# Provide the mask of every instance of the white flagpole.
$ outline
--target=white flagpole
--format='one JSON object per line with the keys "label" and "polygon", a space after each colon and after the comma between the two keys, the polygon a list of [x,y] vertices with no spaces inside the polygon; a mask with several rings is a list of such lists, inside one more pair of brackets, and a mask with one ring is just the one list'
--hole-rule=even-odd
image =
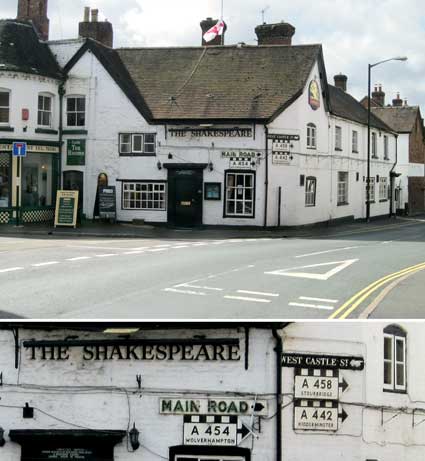
{"label": "white flagpole", "polygon": [[[221,21],[223,21],[224,13],[224,0],[221,0]],[[223,33],[221,36],[221,44],[223,47],[224,43],[224,30]]]}

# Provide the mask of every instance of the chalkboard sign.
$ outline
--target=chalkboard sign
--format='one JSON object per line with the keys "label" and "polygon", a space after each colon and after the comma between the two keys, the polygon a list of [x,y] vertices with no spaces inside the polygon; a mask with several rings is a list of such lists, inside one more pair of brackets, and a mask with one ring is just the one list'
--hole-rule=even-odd
{"label": "chalkboard sign", "polygon": [[99,186],[99,214],[100,218],[105,219],[111,219],[116,220],[116,190],[115,186]]}
{"label": "chalkboard sign", "polygon": [[55,227],[60,226],[65,226],[76,227],[77,216],[78,202],[78,191],[58,191],[57,194],[56,204],[55,221]]}

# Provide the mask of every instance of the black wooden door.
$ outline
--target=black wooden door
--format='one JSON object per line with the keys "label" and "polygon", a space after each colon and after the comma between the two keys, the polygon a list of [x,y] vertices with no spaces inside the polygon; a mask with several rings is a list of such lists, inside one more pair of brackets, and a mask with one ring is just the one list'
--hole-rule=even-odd
{"label": "black wooden door", "polygon": [[201,170],[193,170],[188,169],[184,170],[169,170],[169,222],[177,226],[190,227],[202,224],[202,194],[203,174]]}

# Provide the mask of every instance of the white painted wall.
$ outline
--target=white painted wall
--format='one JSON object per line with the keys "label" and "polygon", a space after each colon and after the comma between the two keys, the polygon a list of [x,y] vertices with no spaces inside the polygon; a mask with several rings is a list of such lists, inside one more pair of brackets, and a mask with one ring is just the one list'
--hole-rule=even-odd
{"label": "white painted wall", "polygon": [[[15,357],[13,336],[10,331],[0,331],[0,369],[3,373],[4,384],[0,389],[0,426],[5,429],[6,444],[0,451],[2,461],[18,461],[20,457],[20,446],[10,441],[7,435],[11,429],[73,429],[72,424],[94,429],[110,429],[127,430],[129,411],[131,425],[135,422],[140,434],[141,447],[135,453],[128,453],[124,443],[116,446],[115,457],[116,461],[147,460],[153,461],[161,459],[152,452],[168,459],[168,447],[183,444],[183,415],[159,415],[159,399],[166,397],[182,398],[245,397],[269,399],[269,415],[275,414],[275,356],[273,350],[275,341],[269,330],[250,329],[249,369],[245,371],[245,352],[244,333],[242,329],[195,330],[185,328],[184,330],[159,330],[140,333],[140,337],[157,339],[188,338],[198,335],[205,335],[209,338],[240,338],[240,360],[231,362],[155,361],[82,361],[80,349],[71,349],[69,361],[32,361],[30,351],[22,349],[19,369],[14,368]],[[252,449],[252,461],[271,461],[275,459],[275,418],[262,420],[261,431],[255,439],[248,438],[240,446]],[[20,330],[20,342],[29,339],[47,340],[60,339],[76,335],[81,339],[103,339],[106,335],[63,330],[58,332],[26,331]],[[34,419],[22,419],[22,408],[27,402],[36,409]],[[137,389],[136,374],[142,375],[142,390]],[[242,417],[243,421],[250,425],[250,417]]]}
{"label": "white painted wall", "polygon": [[[383,329],[390,323],[376,322],[339,323],[336,329],[328,323],[295,323],[286,328],[283,333],[285,352],[344,355],[359,355],[365,358],[365,369],[361,371],[340,371],[341,374],[349,384],[349,388],[343,394],[341,400],[348,417],[336,433],[293,431],[293,406],[290,402],[294,391],[294,370],[290,368],[282,368],[283,380],[284,405],[283,428],[283,461],[302,461],[316,458],[322,454],[330,461],[339,461],[392,460],[411,461],[422,460],[425,443],[425,428],[423,424],[412,427],[412,409],[417,408],[425,409],[425,382],[422,378],[423,356],[421,352],[425,346],[424,325],[420,323],[411,323],[403,322],[399,324],[407,333],[407,394],[401,394],[383,392]],[[384,406],[388,408],[384,413],[384,425],[381,424],[381,409]],[[398,414],[400,408],[406,409],[409,414],[402,412]],[[416,424],[422,419],[417,415],[415,419]]]}

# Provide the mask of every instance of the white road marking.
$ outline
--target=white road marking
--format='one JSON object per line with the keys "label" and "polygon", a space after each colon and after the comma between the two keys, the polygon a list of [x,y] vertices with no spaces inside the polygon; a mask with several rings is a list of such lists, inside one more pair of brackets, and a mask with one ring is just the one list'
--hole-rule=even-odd
{"label": "white road marking", "polygon": [[200,243],[195,243],[191,245],[196,247],[200,246],[204,246],[208,245],[208,243],[198,242]]}
{"label": "white road marking", "polygon": [[80,256],[82,257],[77,257],[66,259],[68,261],[74,261],[87,260],[92,258],[88,256]]}
{"label": "white road marking", "polygon": [[[350,259],[352,260],[338,261],[330,262],[304,266],[291,268],[287,269],[265,272],[266,275],[275,275],[293,277],[304,278],[318,280],[322,281],[326,281],[333,276],[350,266],[354,263],[358,261],[358,259]],[[304,269],[322,267],[326,266],[337,266],[325,273],[301,272],[297,271],[300,269]]]}
{"label": "white road marking", "polygon": [[14,268],[9,268],[0,270],[0,273],[6,273],[18,271],[25,269],[22,267],[12,267]]}
{"label": "white road marking", "polygon": [[384,241],[380,243],[385,244],[393,243],[393,241]]}
{"label": "white road marking", "polygon": [[167,288],[163,290],[169,292],[174,292],[179,293],[193,295],[205,296],[206,294],[207,293],[193,291],[189,290],[182,290],[174,288]]}
{"label": "white road marking", "polygon": [[211,243],[214,245],[220,245],[226,243],[226,241],[215,241]]}
{"label": "white road marking", "polygon": [[184,287],[200,289],[208,290],[213,291],[223,291],[223,289],[221,288],[212,287],[204,286],[200,286],[189,284],[183,284],[181,285],[176,285],[177,289],[179,287]]}
{"label": "white road marking", "polygon": [[237,300],[250,302],[263,303],[269,303],[272,301],[268,299],[266,299],[254,298],[238,296],[232,296],[228,295],[223,297],[226,299]]}
{"label": "white road marking", "polygon": [[299,303],[291,302],[290,301],[289,306],[302,307],[313,308],[318,309],[329,310],[333,310],[334,308],[334,306],[319,305],[311,304]]}
{"label": "white road marking", "polygon": [[167,248],[152,248],[154,249],[149,249],[146,251],[151,252],[157,252],[166,251],[169,249]]}
{"label": "white road marking", "polygon": [[77,245],[67,245],[68,248],[90,249],[94,249],[99,250],[99,249],[104,250],[110,250],[108,251],[115,250],[113,251],[120,250],[125,250],[129,248],[123,247],[119,247],[101,246],[97,246]]}
{"label": "white road marking", "polygon": [[172,249],[177,249],[188,248],[188,245],[177,245],[179,246],[174,246],[170,248]]}
{"label": "white road marking", "polygon": [[60,263],[57,261],[49,261],[51,262],[46,262],[34,264],[30,265],[33,267],[41,267],[55,265]]}
{"label": "white road marking", "polygon": [[172,245],[170,244],[161,244],[159,245],[155,245],[154,248],[164,248],[169,247]]}
{"label": "white road marking", "polygon": [[[361,246],[350,246],[352,247],[347,247],[334,249],[330,250],[323,251],[311,253],[295,256],[295,258],[304,258],[306,257],[320,255],[335,252],[347,250],[356,249],[363,247]],[[366,246],[368,245],[363,245]]]}
{"label": "white road marking", "polygon": [[333,303],[337,303],[338,301],[339,300],[321,298],[307,297],[302,296],[298,298],[301,300],[312,301],[322,302]]}
{"label": "white road marking", "polygon": [[122,254],[127,255],[141,254],[145,252],[142,250],[135,250],[137,251],[131,251],[125,252]]}
{"label": "white road marking", "polygon": [[105,258],[109,257],[118,256],[117,254],[112,254],[113,253],[109,254],[101,254],[95,255],[96,257],[101,258]]}
{"label": "white road marking", "polygon": [[276,293],[274,293],[260,292],[244,290],[237,290],[238,293],[245,294],[255,295],[262,296],[278,297],[280,295]]}

